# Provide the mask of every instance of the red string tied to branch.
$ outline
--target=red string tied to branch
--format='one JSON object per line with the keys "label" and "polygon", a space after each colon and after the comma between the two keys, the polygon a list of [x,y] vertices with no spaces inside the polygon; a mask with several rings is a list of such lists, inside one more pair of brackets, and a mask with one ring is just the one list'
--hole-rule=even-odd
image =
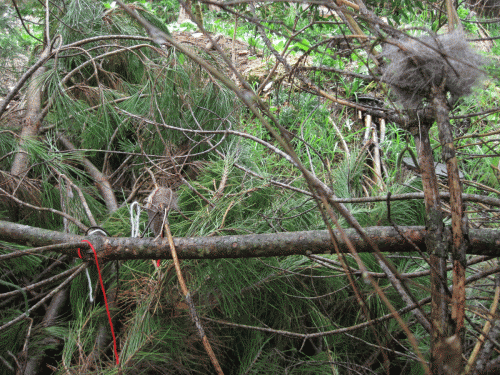
{"label": "red string tied to branch", "polygon": [[[100,268],[96,251],[92,244],[87,240],[81,240],[89,244],[94,254],[95,262],[97,267],[99,278],[100,283],[103,293],[106,310],[113,340],[114,348],[114,352],[116,360],[116,364],[119,365],[119,357],[117,351],[117,345],[113,325],[109,308],[107,298],[103,281],[101,274]],[[83,259],[81,254],[80,247],[78,250],[78,256]]]}

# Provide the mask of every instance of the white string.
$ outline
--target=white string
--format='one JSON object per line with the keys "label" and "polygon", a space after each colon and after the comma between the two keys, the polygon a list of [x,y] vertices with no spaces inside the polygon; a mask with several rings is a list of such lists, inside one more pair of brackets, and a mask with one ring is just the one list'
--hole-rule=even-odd
{"label": "white string", "polygon": [[[88,281],[89,287],[89,299],[90,303],[93,303],[94,301],[93,296],[93,292],[91,279],[89,273],[88,268],[86,268],[85,271]],[[97,228],[90,230],[87,234],[87,235],[91,236],[89,235],[97,234],[107,236],[106,232],[98,228]]]}
{"label": "white string", "polygon": [[[130,209],[131,229],[131,237],[135,238],[139,236],[140,232],[139,231],[139,222],[141,210],[139,203],[135,201],[131,204]],[[135,212],[136,216],[134,218],[134,214]]]}
{"label": "white string", "polygon": [[89,289],[89,299],[90,303],[92,303],[94,302],[92,294],[93,294],[91,279],[89,273],[88,268],[85,269],[85,270],[88,281]]}

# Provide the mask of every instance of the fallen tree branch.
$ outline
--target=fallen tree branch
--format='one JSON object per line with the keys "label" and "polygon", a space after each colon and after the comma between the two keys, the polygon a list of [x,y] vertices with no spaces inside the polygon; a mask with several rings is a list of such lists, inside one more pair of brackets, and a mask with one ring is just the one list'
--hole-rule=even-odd
{"label": "fallen tree branch", "polygon": [[[208,259],[241,258],[320,254],[335,252],[328,231],[308,231],[212,237],[173,238],[179,259]],[[148,259],[171,259],[171,253],[167,238],[160,240],[118,237],[81,236],[22,225],[0,220],[0,241],[37,246],[44,246],[69,242],[79,242],[87,238],[94,246],[100,259],[107,260]],[[378,247],[381,252],[415,252],[414,247],[401,238],[393,227],[368,227],[363,229],[366,234]],[[489,229],[471,229],[469,234],[471,246],[469,254],[493,256],[500,256],[500,231]],[[427,232],[424,226],[412,226],[398,228],[423,251],[427,251],[424,239]],[[344,229],[345,233],[359,253],[373,251],[369,244],[363,241],[355,229]],[[70,249],[65,247],[54,250],[78,258],[78,248]],[[93,260],[92,254],[87,249],[87,245],[82,243],[81,250],[83,258]],[[340,238],[338,231],[334,231],[338,235],[340,252],[347,252],[347,245]]]}

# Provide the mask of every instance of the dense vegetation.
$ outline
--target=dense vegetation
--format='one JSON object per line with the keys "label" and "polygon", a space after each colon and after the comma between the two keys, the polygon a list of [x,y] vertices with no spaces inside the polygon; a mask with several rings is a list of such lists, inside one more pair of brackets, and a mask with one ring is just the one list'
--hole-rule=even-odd
{"label": "dense vegetation", "polygon": [[[176,23],[181,6],[173,0],[121,4],[88,0],[58,0],[44,5],[30,0],[0,7],[0,64],[9,82],[0,87],[0,298],[0,374],[84,373],[169,374],[213,373],[238,374],[349,374],[492,373],[499,372],[497,306],[500,294],[499,263],[473,241],[477,232],[497,236],[500,195],[499,114],[499,25],[495,9],[448,1],[337,1],[338,5],[313,3],[230,1],[218,7],[200,2],[188,3],[194,19]],[[342,228],[376,227],[377,235],[393,246],[388,253],[362,252],[319,254],[312,247],[298,255],[255,257],[244,251],[216,260],[205,247],[194,260],[179,248],[179,262],[171,259],[169,246],[149,221],[158,220],[150,193],[157,187],[171,188],[178,198],[168,214],[167,226],[175,238],[238,236],[308,231],[313,237],[323,235],[318,230],[338,229],[329,241],[344,241]],[[118,251],[113,261],[99,260],[106,298],[92,257],[77,259],[75,242],[98,226],[110,237],[154,237],[164,245],[160,267],[151,258],[131,259]],[[436,109],[442,104],[450,123],[465,208],[453,198],[455,179],[442,158],[444,126]],[[387,227],[423,229],[427,225],[426,243],[412,244],[409,237],[385,238]],[[430,180],[424,161],[430,155],[439,179]],[[64,242],[73,243],[29,253],[21,251]],[[431,200],[428,186],[438,189],[443,199]],[[112,339],[105,301],[110,309],[116,341]],[[431,154],[422,152],[428,129]],[[431,237],[459,231],[461,238]],[[440,239],[451,243],[441,255]],[[464,301],[465,316],[460,319],[459,301]],[[467,248],[460,260],[454,249]],[[217,40],[208,47],[208,35]]]}

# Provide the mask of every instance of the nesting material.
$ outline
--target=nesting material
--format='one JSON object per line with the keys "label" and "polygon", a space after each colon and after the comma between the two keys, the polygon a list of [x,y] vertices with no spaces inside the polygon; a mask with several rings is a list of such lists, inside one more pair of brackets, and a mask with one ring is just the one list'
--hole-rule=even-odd
{"label": "nesting material", "polygon": [[173,210],[180,212],[177,194],[172,189],[159,186],[156,186],[154,190],[150,194],[145,201],[145,209],[147,210],[151,228],[156,236],[159,236],[163,230],[163,223],[165,212]]}
{"label": "nesting material", "polygon": [[484,75],[479,68],[487,62],[486,58],[475,52],[466,40],[462,31],[457,30],[448,34],[425,36],[417,38],[407,38],[396,40],[396,44],[387,44],[383,53],[391,62],[386,68],[382,77],[382,81],[389,83],[392,87],[398,99],[405,108],[419,108],[430,98],[432,85],[439,86],[445,78],[445,90],[450,93],[453,101],[461,97],[469,95],[473,86],[480,82]]}

